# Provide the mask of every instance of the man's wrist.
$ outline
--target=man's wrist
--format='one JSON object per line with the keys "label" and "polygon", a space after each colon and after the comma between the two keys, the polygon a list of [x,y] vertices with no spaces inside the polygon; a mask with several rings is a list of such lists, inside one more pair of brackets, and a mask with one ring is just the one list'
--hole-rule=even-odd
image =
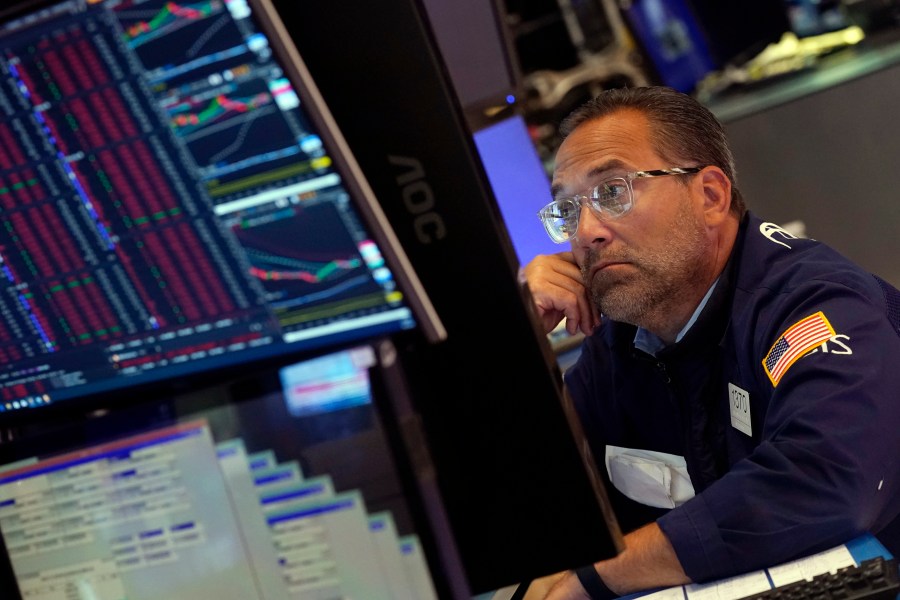
{"label": "man's wrist", "polygon": [[612,600],[620,596],[607,587],[593,565],[588,565],[574,570],[576,576],[580,583],[592,600]]}

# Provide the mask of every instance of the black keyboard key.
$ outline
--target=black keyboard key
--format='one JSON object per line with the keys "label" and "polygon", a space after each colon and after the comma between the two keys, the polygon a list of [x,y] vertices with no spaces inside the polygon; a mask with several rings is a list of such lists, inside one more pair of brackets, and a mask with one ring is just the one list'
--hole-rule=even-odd
{"label": "black keyboard key", "polygon": [[860,565],[845,567],[834,573],[827,573],[819,575],[810,580],[806,580],[783,585],[763,592],[742,598],[739,600],[896,600],[900,594],[900,578],[897,559],[886,559],[881,556],[863,561]]}

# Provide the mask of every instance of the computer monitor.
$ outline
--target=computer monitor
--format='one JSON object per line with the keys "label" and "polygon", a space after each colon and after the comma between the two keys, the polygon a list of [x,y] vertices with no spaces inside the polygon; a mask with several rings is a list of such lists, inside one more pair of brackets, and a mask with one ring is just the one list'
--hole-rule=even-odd
{"label": "computer monitor", "polygon": [[[249,576],[258,598],[302,596],[314,585],[327,594],[358,595],[340,550],[324,543],[348,524],[329,520],[344,509],[363,543],[389,529],[378,515],[391,514],[411,578],[440,597],[457,598],[611,556],[621,549],[621,538],[561,384],[561,378],[516,273],[513,250],[419,6],[402,1],[333,7],[263,0],[217,0],[188,4],[158,0],[26,1],[0,12],[0,63],[7,77],[0,99],[0,160],[4,292],[0,430],[0,589],[28,593],[107,593],[137,597],[251,597],[254,592],[216,582],[215,574],[232,567]],[[317,359],[334,354],[362,369],[334,379]],[[488,331],[502,338],[510,371],[498,369]],[[425,143],[427,156],[401,142],[408,134]],[[376,553],[382,577],[398,557]],[[410,90],[397,89],[397,77],[409,77]],[[351,94],[335,95],[335,83],[350,87]],[[489,291],[472,308],[473,290]],[[273,470],[256,477],[252,465]]]}
{"label": "computer monitor", "polygon": [[494,113],[518,101],[521,88],[521,78],[505,18],[505,12],[499,0],[459,0],[452,2],[441,0],[423,0],[423,5],[454,89],[469,123],[476,126],[489,120]]}
{"label": "computer monitor", "polygon": [[[0,445],[0,585],[4,599],[69,597],[90,598],[268,600],[347,597],[424,600],[458,596],[448,582],[449,567],[433,556],[438,543],[429,528],[421,526],[420,510],[404,491],[375,397],[384,398],[382,345],[363,344],[276,369],[262,368],[253,376],[205,388],[201,394],[166,398],[147,406],[137,405],[50,428]],[[433,554],[426,560],[424,545]]]}
{"label": "computer monitor", "polygon": [[416,327],[436,340],[442,335],[441,325],[356,167],[299,66],[284,60],[285,51],[253,19],[260,12],[243,1],[201,3],[199,7],[150,0],[145,2],[57,2],[6,10],[0,30],[5,80],[0,162],[4,227],[0,235],[3,270],[3,364],[0,368],[0,412],[29,411],[64,401],[307,349],[312,350]]}
{"label": "computer monitor", "polygon": [[[371,571],[378,577],[396,576],[402,562],[419,583],[447,591],[447,562],[435,562],[434,507],[425,518],[403,477],[398,435],[385,433],[388,408],[376,410],[399,395],[378,382],[388,368],[377,354],[395,338],[430,344],[444,339],[445,329],[271,6],[263,2],[66,1],[17,3],[0,11],[3,87],[0,96],[0,171],[3,230],[0,234],[3,280],[0,350],[0,588],[5,599],[69,593],[79,597],[190,598],[284,598],[304,591],[389,598],[386,583],[358,578],[375,556],[395,564]],[[318,505],[281,489],[277,516],[265,512],[274,502],[270,492],[256,501],[248,454],[264,452],[296,465],[294,486],[329,476],[335,483]],[[309,528],[324,528],[328,538],[360,553],[369,537],[367,518],[386,510],[398,527],[381,552],[367,553],[364,566],[323,540],[313,562]],[[317,517],[323,515],[343,515],[330,525]]]}
{"label": "computer monitor", "polygon": [[560,371],[548,341],[537,320],[527,288],[517,281],[519,262],[500,209],[422,3],[416,0],[347,0],[340,4],[276,2],[291,34],[447,330],[447,341],[423,347],[398,347],[398,360],[404,367],[417,415],[429,447],[434,471],[427,474],[436,481],[471,591],[481,592],[614,556],[621,546],[617,523],[609,510],[593,458],[586,454],[563,390]]}

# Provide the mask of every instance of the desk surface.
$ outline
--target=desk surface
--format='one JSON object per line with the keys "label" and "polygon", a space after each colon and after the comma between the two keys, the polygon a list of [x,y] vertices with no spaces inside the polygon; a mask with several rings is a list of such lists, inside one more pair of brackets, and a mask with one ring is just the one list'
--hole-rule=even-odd
{"label": "desk surface", "polygon": [[[887,558],[893,558],[891,554],[873,535],[866,534],[848,542],[844,546],[852,558],[858,564],[867,559],[879,556]],[[686,586],[680,586],[673,588],[667,588],[663,590],[653,590],[624,596],[621,600],[633,600],[640,598],[659,600],[673,598],[690,599],[690,590],[685,591]],[[804,563],[803,569],[817,569],[821,572],[828,569],[828,562],[835,559],[826,557],[832,555],[842,547],[813,555],[806,559],[800,559],[772,569],[788,567],[796,563]],[[517,590],[517,586],[511,586],[476,596],[471,600],[510,600]],[[704,597],[726,597],[719,595],[709,595],[709,588],[737,578],[731,578],[718,582],[714,582],[700,586],[691,586],[703,588],[698,595]],[[816,557],[823,557],[821,561],[816,564]],[[679,590],[678,594],[666,593]]]}
{"label": "desk surface", "polygon": [[767,81],[745,85],[736,85],[717,95],[703,101],[722,122],[732,121],[867,75],[900,63],[900,33],[892,31],[886,33],[871,35],[858,44],[834,52],[821,58],[811,67]]}

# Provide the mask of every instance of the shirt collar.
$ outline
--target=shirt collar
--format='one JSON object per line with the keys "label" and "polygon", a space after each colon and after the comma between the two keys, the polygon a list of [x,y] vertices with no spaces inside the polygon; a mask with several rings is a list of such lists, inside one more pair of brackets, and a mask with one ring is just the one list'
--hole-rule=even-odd
{"label": "shirt collar", "polygon": [[[657,352],[667,346],[658,336],[645,329],[638,327],[634,339],[634,346],[638,349],[655,356]],[[675,343],[679,342],[694,324],[708,302],[717,284],[719,279],[717,278],[710,287],[686,324],[676,336]]]}

